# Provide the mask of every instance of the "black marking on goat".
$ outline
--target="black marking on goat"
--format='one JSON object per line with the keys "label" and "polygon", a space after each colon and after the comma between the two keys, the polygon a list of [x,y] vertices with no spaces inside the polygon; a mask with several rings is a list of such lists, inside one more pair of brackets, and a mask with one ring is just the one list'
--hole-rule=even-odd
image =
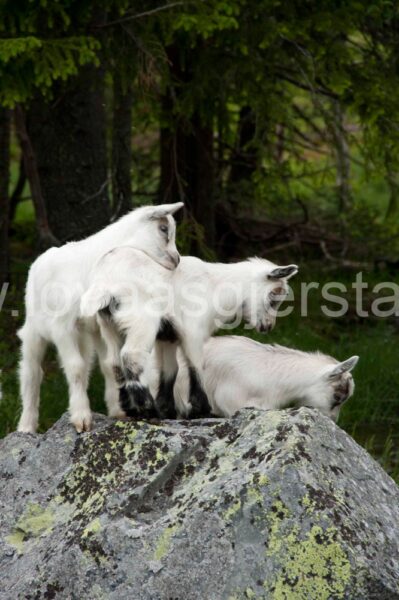
{"label": "black marking on goat", "polygon": [[137,363],[127,363],[125,362],[123,366],[123,372],[126,382],[139,382],[139,379],[143,372],[143,367]]}
{"label": "black marking on goat", "polygon": [[177,329],[175,325],[171,319],[162,318],[159,327],[157,335],[157,339],[158,341],[175,343],[179,341],[179,335]]}
{"label": "black marking on goat", "polygon": [[341,380],[338,384],[334,386],[333,404],[331,406],[331,410],[343,404],[347,399],[349,395],[350,391],[350,380],[348,379],[343,381]]}
{"label": "black marking on goat", "polygon": [[194,367],[189,367],[190,396],[190,402],[191,406],[190,419],[197,418],[207,417],[211,415],[211,410],[207,395],[202,386],[200,379],[196,370]]}
{"label": "black marking on goat", "polygon": [[158,392],[155,403],[161,418],[170,419],[175,419],[177,415],[175,407],[174,396],[173,390],[177,375],[177,372],[172,375],[171,377],[167,378],[163,372],[161,372]]}
{"label": "black marking on goat", "polygon": [[119,366],[116,365],[112,367],[116,382],[118,386],[122,386],[124,384],[125,380],[122,370]]}
{"label": "black marking on goat", "polygon": [[144,386],[135,382],[129,382],[119,389],[119,398],[120,404],[127,416],[139,418],[157,418],[158,414],[155,408],[153,399],[148,389]]}
{"label": "black marking on goat", "polygon": [[113,314],[119,309],[120,303],[115,297],[111,297],[109,304],[105,307],[99,310],[99,315],[103,318],[108,321],[112,320]]}

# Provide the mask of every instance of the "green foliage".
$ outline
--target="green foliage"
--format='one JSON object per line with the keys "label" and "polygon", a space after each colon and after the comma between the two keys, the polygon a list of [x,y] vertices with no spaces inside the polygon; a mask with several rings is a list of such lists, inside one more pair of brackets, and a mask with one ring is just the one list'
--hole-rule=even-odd
{"label": "green foliage", "polygon": [[197,253],[203,260],[212,261],[216,261],[216,255],[211,249],[207,247],[205,240],[205,235],[203,227],[192,218],[186,218],[183,222],[179,223],[178,228],[176,244],[180,254],[185,255],[190,254],[190,249],[195,245],[197,249]]}
{"label": "green foliage", "polygon": [[78,72],[79,68],[88,63],[99,64],[99,52],[102,42],[89,30],[94,18],[95,9],[92,3],[88,2],[79,3],[72,0],[62,0],[55,2],[48,2],[44,0],[34,3],[27,0],[16,2],[5,0],[0,7],[0,105],[11,107],[18,103],[24,103],[38,92],[49,94],[54,83],[60,80],[64,81]]}
{"label": "green foliage", "polygon": [[210,2],[199,3],[195,6],[193,3],[191,10],[179,14],[171,22],[170,38],[172,41],[174,32],[182,32],[191,33],[195,39],[199,36],[206,40],[221,31],[239,29],[239,20],[242,2],[236,0],[228,2],[221,0]]}
{"label": "green foliage", "polygon": [[99,41],[91,37],[77,36],[73,36],[63,39],[41,40],[35,37],[0,40],[0,77],[3,83],[0,89],[0,105],[12,107],[17,103],[25,102],[37,91],[47,94],[56,80],[61,80],[65,81],[69,77],[77,74],[80,67],[88,63],[99,64],[97,53],[100,47]]}

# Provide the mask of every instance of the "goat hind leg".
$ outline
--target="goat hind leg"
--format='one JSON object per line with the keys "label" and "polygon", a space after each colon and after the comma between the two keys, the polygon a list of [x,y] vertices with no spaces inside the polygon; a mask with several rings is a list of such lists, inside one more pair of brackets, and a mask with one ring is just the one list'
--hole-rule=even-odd
{"label": "goat hind leg", "polygon": [[195,418],[208,417],[211,413],[211,409],[209,401],[202,382],[203,366],[203,344],[200,336],[193,335],[189,337],[185,337],[182,341],[182,348],[188,368],[189,382],[189,396],[191,407],[189,418]]}
{"label": "goat hind leg", "polygon": [[160,376],[159,377],[159,384],[158,391],[155,403],[161,419],[162,418],[173,419],[177,416],[174,397],[174,385],[176,380],[178,369],[178,365],[176,356],[177,348],[176,344],[168,342],[157,342],[156,347],[157,359]]}
{"label": "goat hind leg", "polygon": [[41,365],[48,343],[45,339],[26,323],[19,335],[22,341],[22,347],[21,358],[19,367],[20,387],[20,392],[22,400],[22,412],[18,426],[18,431],[32,433],[36,432],[38,424],[40,396],[40,387],[42,379],[42,370]]}

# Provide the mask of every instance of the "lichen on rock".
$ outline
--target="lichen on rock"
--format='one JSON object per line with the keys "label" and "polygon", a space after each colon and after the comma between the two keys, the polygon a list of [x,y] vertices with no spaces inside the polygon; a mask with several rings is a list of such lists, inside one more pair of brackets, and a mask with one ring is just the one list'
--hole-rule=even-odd
{"label": "lichen on rock", "polygon": [[0,600],[15,598],[82,598],[203,600],[243,599],[307,600],[399,598],[399,489],[365,451],[328,419],[308,409],[267,412],[245,410],[228,420],[174,421],[157,422],[115,421],[96,415],[94,432],[76,435],[65,416],[44,436],[13,433],[0,442]]}

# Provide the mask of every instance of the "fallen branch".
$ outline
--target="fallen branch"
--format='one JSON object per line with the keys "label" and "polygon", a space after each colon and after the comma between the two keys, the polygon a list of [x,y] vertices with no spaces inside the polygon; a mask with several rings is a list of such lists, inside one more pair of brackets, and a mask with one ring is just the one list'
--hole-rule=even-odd
{"label": "fallen branch", "polygon": [[372,263],[368,262],[353,261],[346,259],[333,257],[330,253],[324,240],[320,240],[320,247],[322,251],[325,258],[330,262],[343,267],[354,269],[365,270],[370,271],[373,267]]}

